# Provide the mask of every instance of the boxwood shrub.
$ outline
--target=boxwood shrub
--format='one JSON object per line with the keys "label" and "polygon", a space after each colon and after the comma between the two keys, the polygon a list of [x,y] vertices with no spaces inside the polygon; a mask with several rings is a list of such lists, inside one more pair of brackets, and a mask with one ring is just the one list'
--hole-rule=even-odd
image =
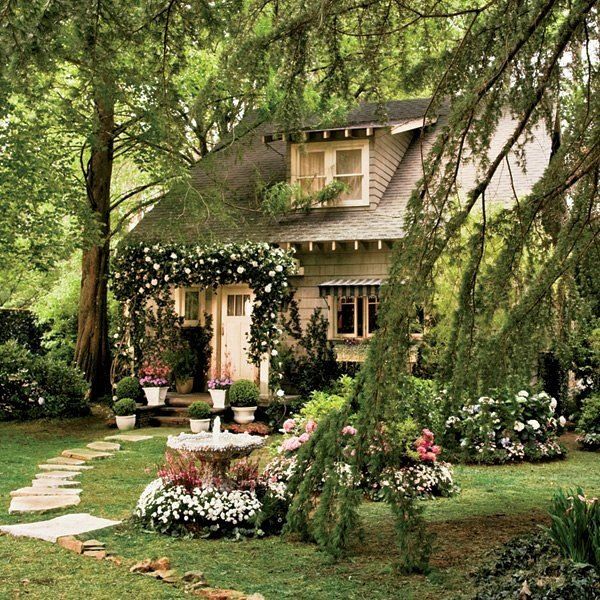
{"label": "boxwood shrub", "polygon": [[260,395],[259,389],[256,384],[249,380],[242,379],[233,383],[228,392],[229,400],[230,404],[234,407],[250,407],[257,406]]}
{"label": "boxwood shrub", "polygon": [[118,382],[115,387],[115,394],[118,400],[125,398],[130,398],[136,401],[140,400],[143,395],[143,391],[138,379],[130,376],[129,377],[125,377]]}

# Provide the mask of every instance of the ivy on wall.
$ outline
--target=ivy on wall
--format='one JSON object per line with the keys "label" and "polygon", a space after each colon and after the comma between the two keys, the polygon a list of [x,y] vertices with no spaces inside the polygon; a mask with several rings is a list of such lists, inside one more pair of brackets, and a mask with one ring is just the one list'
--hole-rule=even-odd
{"label": "ivy on wall", "polygon": [[171,322],[175,312],[171,288],[198,286],[202,288],[215,288],[219,286],[243,283],[249,285],[255,295],[248,344],[248,356],[252,363],[258,365],[265,354],[273,352],[281,332],[278,322],[278,314],[285,306],[292,294],[288,279],[296,270],[293,253],[264,243],[245,242],[208,245],[145,244],[127,245],[120,248],[113,263],[112,285],[115,296],[124,306],[121,334],[121,345],[126,354],[135,361],[139,359],[138,353],[149,326],[160,336],[162,322]]}

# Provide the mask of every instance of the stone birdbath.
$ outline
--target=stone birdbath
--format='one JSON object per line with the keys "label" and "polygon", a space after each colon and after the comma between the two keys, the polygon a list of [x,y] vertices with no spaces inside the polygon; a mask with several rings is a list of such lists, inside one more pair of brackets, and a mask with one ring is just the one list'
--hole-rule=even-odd
{"label": "stone birdbath", "polygon": [[246,433],[236,434],[220,431],[220,417],[216,417],[213,424],[212,432],[202,432],[195,434],[182,433],[177,436],[169,436],[167,442],[167,448],[177,452],[183,456],[192,456],[207,465],[213,477],[224,477],[232,460],[247,456],[264,445],[264,438]]}

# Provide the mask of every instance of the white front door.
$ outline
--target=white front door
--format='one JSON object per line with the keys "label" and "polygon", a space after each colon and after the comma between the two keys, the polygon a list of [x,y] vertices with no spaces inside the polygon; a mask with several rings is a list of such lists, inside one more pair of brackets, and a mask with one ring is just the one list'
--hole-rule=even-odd
{"label": "white front door", "polygon": [[222,369],[226,368],[229,362],[232,379],[248,379],[254,382],[256,374],[256,367],[249,362],[247,350],[251,319],[253,295],[248,286],[224,286],[222,292],[222,330],[221,361]]}

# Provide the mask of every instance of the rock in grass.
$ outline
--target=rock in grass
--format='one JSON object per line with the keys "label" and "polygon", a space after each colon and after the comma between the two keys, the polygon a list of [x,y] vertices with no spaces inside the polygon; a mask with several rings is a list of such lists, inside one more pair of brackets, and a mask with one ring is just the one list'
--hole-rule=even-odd
{"label": "rock in grass", "polygon": [[97,451],[107,452],[108,451],[117,451],[121,449],[120,444],[112,442],[104,441],[98,441],[87,444],[87,448]]}

